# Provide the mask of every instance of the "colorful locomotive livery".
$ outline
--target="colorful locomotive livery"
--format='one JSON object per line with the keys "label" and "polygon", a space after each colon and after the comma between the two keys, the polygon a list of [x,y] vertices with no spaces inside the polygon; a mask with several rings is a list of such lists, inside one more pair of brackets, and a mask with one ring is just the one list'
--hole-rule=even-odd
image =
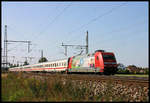
{"label": "colorful locomotive livery", "polygon": [[72,65],[70,66],[72,66],[69,70],[69,72],[99,72],[98,70],[96,71],[96,68],[93,66],[95,65],[94,54],[89,55],[91,54],[89,54],[87,55],[76,56],[72,58]]}
{"label": "colorful locomotive livery", "polygon": [[117,63],[115,58],[114,53],[110,52],[106,52],[103,50],[98,50],[94,52],[96,53],[91,54],[87,54],[75,56],[68,58],[60,60],[58,60],[47,62],[35,64],[31,65],[23,66],[12,68],[9,69],[9,71],[36,71],[54,72],[58,72],[75,73],[98,73],[111,74],[115,74],[117,70]]}

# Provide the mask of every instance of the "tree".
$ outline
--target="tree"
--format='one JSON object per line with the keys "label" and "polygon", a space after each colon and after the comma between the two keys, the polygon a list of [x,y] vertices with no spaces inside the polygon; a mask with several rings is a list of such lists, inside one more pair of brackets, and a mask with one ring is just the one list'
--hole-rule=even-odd
{"label": "tree", "polygon": [[26,61],[25,61],[23,65],[23,66],[28,65],[30,64]]}
{"label": "tree", "polygon": [[117,66],[118,70],[122,69],[120,70],[125,70],[126,68],[124,64],[120,63],[116,64],[119,66]]}
{"label": "tree", "polygon": [[128,69],[130,73],[135,74],[140,72],[140,69],[134,65],[130,65],[126,67],[128,68],[126,69]]}
{"label": "tree", "polygon": [[19,64],[17,64],[17,67],[19,67]]}
{"label": "tree", "polygon": [[39,63],[45,62],[49,61],[44,57],[42,57],[41,59],[40,57]]}
{"label": "tree", "polygon": [[10,65],[10,68],[14,67],[14,65],[10,63],[9,67]]}

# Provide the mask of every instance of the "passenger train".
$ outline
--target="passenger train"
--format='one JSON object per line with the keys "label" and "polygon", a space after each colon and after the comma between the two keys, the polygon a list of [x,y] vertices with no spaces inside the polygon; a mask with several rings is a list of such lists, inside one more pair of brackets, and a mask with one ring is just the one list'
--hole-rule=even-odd
{"label": "passenger train", "polygon": [[21,71],[28,72],[26,71],[35,72],[57,72],[74,73],[90,73],[107,74],[115,74],[117,71],[117,64],[115,56],[113,52],[106,52],[103,50],[96,50],[95,53],[91,54],[87,54],[74,56],[64,59],[52,61],[46,62],[30,65],[23,66],[11,68],[10,67],[9,71]]}

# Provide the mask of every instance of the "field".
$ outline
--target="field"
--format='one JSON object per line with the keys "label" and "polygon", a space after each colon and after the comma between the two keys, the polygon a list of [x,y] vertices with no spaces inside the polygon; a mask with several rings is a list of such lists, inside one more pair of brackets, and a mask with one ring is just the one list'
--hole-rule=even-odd
{"label": "field", "polygon": [[[22,73],[16,73],[18,74],[12,73],[6,73],[1,75],[2,79],[2,101],[15,101],[19,102],[24,101],[44,101],[42,102],[49,101],[59,102],[62,101],[78,101],[76,102],[85,101],[93,101],[104,102],[102,101],[108,102],[113,101],[111,102],[125,101],[124,95],[120,95],[120,97],[117,96],[113,97],[111,84],[107,86],[110,86],[106,93],[105,91],[104,94],[99,94],[95,96],[90,94],[92,93],[90,91],[88,88],[81,87],[81,85],[73,85],[68,79],[67,81],[64,85],[62,81],[61,82],[59,76],[52,79],[46,78],[43,77],[44,80],[41,80],[34,77],[30,78],[28,78],[24,77]],[[146,101],[147,101],[147,97],[145,95],[143,100]]]}

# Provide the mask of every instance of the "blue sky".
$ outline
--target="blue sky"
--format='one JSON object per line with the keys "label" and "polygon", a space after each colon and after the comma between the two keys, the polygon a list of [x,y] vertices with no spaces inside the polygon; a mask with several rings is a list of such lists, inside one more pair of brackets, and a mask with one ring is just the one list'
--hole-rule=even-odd
{"label": "blue sky", "polygon": [[[32,44],[31,47],[32,50],[29,54],[27,51],[27,44],[19,43],[12,43],[8,45],[8,56],[14,56],[15,56],[15,62],[19,61],[22,62],[24,61],[26,56],[35,57],[31,62],[32,64],[37,62],[41,55],[40,49],[44,51],[44,56],[50,60],[62,58],[67,58],[64,54],[64,47],[61,46],[61,43],[68,44],[74,44],[85,45],[86,32],[88,29],[89,35],[89,52],[92,53],[98,49],[103,49],[110,52],[114,52],[118,63],[122,63],[127,66],[133,64],[137,66],[144,67],[148,67],[148,13],[148,2],[2,2],[2,36],[2,42],[4,35],[4,25],[8,25],[7,32],[8,36],[8,40],[30,40]],[[72,56],[80,53],[80,50],[75,48],[69,47],[68,50],[68,56]],[[12,62],[12,58],[10,57],[8,61]]]}

